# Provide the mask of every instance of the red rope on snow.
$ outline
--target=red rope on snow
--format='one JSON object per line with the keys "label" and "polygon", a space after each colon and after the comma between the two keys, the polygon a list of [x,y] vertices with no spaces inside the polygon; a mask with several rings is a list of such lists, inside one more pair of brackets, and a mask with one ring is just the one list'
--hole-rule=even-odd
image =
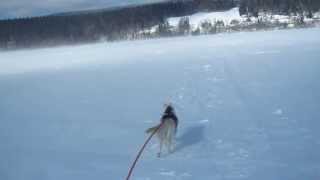
{"label": "red rope on snow", "polygon": [[161,123],[152,133],[145,142],[141,148],[134,161],[130,169],[126,178],[126,180],[129,180],[135,166],[142,153],[146,146],[157,131],[159,130],[163,123]]}

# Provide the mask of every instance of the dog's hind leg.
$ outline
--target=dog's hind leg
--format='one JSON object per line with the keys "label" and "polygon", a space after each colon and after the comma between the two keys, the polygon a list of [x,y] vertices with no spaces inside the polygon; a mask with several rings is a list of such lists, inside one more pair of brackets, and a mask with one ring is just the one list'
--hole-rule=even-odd
{"label": "dog's hind leg", "polygon": [[171,132],[168,140],[168,149],[169,153],[173,153],[175,147],[174,142],[174,138],[172,134]]}
{"label": "dog's hind leg", "polygon": [[159,158],[161,156],[163,144],[163,140],[161,139],[160,138],[159,151],[157,155]]}

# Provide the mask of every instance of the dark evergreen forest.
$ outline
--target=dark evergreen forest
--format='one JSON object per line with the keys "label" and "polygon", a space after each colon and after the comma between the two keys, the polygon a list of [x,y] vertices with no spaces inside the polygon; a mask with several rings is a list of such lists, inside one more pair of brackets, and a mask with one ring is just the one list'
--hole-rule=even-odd
{"label": "dark evergreen forest", "polygon": [[[73,44],[91,42],[95,42],[101,40],[114,41],[128,39],[137,39],[138,33],[142,30],[159,24],[159,29],[166,26],[166,18],[171,17],[186,16],[201,11],[214,11],[230,9],[236,6],[240,6],[240,14],[245,14],[255,16],[261,11],[265,11],[284,14],[295,13],[308,13],[308,17],[313,15],[311,14],[320,8],[320,0],[174,0],[170,1],[150,4],[98,10],[55,14],[41,17],[36,17],[0,20],[0,48],[5,49],[34,47],[47,46],[51,46],[63,44]],[[165,30],[158,35],[166,35]]]}
{"label": "dark evergreen forest", "polygon": [[287,15],[294,14],[305,14],[309,17],[311,18],[312,17],[314,12],[319,10],[320,8],[320,1],[318,0],[241,0],[240,3],[239,7],[240,6],[239,10],[241,15],[246,14],[254,16],[258,16],[259,11],[260,12],[270,12],[270,13]]}

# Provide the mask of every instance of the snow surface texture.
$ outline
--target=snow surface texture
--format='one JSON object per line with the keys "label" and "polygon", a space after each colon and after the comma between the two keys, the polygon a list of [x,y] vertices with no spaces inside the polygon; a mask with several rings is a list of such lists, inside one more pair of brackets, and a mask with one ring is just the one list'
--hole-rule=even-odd
{"label": "snow surface texture", "polygon": [[162,105],[169,96],[175,106],[180,122],[177,137],[177,146],[174,153],[157,158],[158,145],[154,139],[146,149],[134,172],[132,180],[258,180],[315,180],[320,178],[320,110],[320,80],[320,28],[308,29],[229,34],[115,43],[104,43],[92,45],[0,53],[0,180],[119,180],[124,179],[137,152],[146,137],[144,130],[158,122],[163,109]]}

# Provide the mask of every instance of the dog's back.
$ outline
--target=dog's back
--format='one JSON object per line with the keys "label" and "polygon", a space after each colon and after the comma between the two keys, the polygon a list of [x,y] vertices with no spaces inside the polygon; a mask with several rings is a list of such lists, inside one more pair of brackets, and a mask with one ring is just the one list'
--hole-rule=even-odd
{"label": "dog's back", "polygon": [[173,140],[174,140],[176,133],[176,124],[174,120],[170,118],[166,118],[162,123],[162,126],[160,128],[157,133],[158,139],[159,137],[160,142],[163,142],[169,149],[169,146],[171,146]]}
{"label": "dog's back", "polygon": [[170,119],[174,121],[175,129],[177,129],[178,123],[178,119],[175,113],[174,108],[170,105],[169,104],[166,108],[166,109],[161,118],[161,122],[163,122],[165,120]]}

